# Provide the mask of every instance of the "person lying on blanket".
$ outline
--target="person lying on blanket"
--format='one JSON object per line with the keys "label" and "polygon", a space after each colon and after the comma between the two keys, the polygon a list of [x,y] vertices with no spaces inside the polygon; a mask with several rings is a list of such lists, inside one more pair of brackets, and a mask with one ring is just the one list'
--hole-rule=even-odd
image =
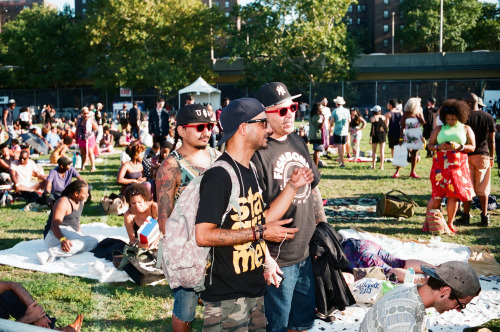
{"label": "person lying on blanket", "polygon": [[[397,258],[386,251],[379,245],[373,241],[362,239],[355,239],[351,238],[347,239],[343,238],[341,243],[345,254],[349,262],[349,270],[353,270],[355,268],[367,268],[377,266],[382,268],[387,276],[391,275],[392,273],[396,274],[399,282],[403,282],[407,268],[413,268],[416,273],[423,273],[420,267],[425,262],[414,259],[405,260]],[[415,283],[423,282],[424,280],[415,277]]]}
{"label": "person lying on blanket", "polygon": [[83,209],[84,203],[88,197],[88,184],[81,180],[76,180],[67,186],[63,191],[60,198],[54,203],[44,231],[44,242],[48,248],[48,252],[37,253],[37,257],[41,264],[52,263],[57,257],[68,257],[80,253],[90,251],[96,247],[98,243],[97,239],[91,236],[83,236],[80,230],[80,219]]}
{"label": "person lying on blanket", "polygon": [[83,315],[79,314],[73,323],[63,328],[55,328],[56,319],[48,316],[42,306],[36,303],[31,295],[21,284],[14,282],[0,281],[0,319],[8,319],[11,317],[20,323],[28,324],[44,328],[70,332],[76,331],[76,332],[80,331],[83,319]]}
{"label": "person lying on blanket", "polygon": [[129,185],[124,194],[126,200],[130,208],[124,213],[124,222],[129,238],[129,244],[133,244],[138,243],[139,247],[147,249],[157,249],[158,245],[158,240],[149,245],[138,242],[139,235],[137,233],[139,229],[149,216],[157,220],[158,220],[158,206],[156,202],[151,201],[151,195],[149,189],[142,184],[135,183],[130,185]]}

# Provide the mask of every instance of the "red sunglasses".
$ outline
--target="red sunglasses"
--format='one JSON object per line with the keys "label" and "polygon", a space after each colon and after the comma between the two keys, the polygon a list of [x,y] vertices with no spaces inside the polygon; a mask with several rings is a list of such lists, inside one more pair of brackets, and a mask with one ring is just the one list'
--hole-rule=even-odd
{"label": "red sunglasses", "polygon": [[274,113],[279,112],[279,115],[282,117],[286,116],[289,110],[290,111],[293,113],[295,113],[298,109],[298,102],[293,102],[290,106],[275,110],[266,111],[266,113]]}
{"label": "red sunglasses", "polygon": [[197,132],[203,132],[206,128],[209,131],[213,130],[214,126],[214,124],[212,123],[204,123],[206,124],[188,125],[183,125],[183,127],[191,127],[196,128]]}

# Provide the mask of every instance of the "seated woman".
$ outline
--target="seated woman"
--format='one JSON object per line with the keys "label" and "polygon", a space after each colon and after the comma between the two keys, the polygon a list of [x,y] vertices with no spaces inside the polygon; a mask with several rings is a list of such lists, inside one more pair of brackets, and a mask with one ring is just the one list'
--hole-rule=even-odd
{"label": "seated woman", "polygon": [[14,159],[9,148],[7,143],[2,143],[0,146],[0,180],[4,181],[9,183],[12,182],[10,175],[10,167],[11,163]]}
{"label": "seated woman", "polygon": [[341,243],[345,254],[349,262],[349,269],[351,273],[354,268],[367,268],[377,266],[382,268],[387,276],[393,273],[397,276],[399,282],[403,282],[406,274],[406,269],[413,268],[416,273],[423,273],[420,266],[426,262],[413,259],[405,260],[395,257],[388,252],[384,250],[381,246],[374,242],[369,240],[351,238],[347,239],[344,238]]}
{"label": "seated woman", "polygon": [[52,164],[56,164],[60,157],[67,157],[65,152],[68,152],[73,141],[73,139],[67,136],[66,135],[60,143],[59,143],[51,154],[49,159]]}
{"label": "seated woman", "polygon": [[147,178],[143,175],[143,167],[142,163],[145,147],[139,144],[132,147],[129,154],[131,160],[123,164],[120,169],[118,175],[117,179],[117,183],[122,185],[121,194],[123,195],[128,185],[135,183],[144,184],[148,189],[151,193],[151,184],[147,182]]}
{"label": "seated woman", "polygon": [[110,132],[109,126],[104,126],[102,140],[101,138],[100,145],[100,152],[108,152],[108,153],[113,151],[113,144],[114,146],[113,140],[113,136]]}
{"label": "seated woman", "polygon": [[49,216],[44,232],[44,241],[49,251],[36,254],[41,264],[52,263],[57,257],[68,257],[80,253],[90,251],[96,247],[98,243],[97,239],[91,236],[84,236],[80,231],[80,219],[83,209],[84,203],[88,197],[88,192],[89,188],[87,183],[80,180],[76,180],[67,186],[62,193],[62,197],[56,201]]}
{"label": "seated woman", "polygon": [[[129,208],[124,215],[124,222],[129,238],[129,244],[133,244],[137,243],[139,237],[137,233],[140,228],[148,217],[151,217],[158,220],[158,206],[156,202],[151,201],[151,195],[145,185],[135,183],[128,186],[128,187],[124,194],[126,201],[129,205]],[[138,242],[138,246],[147,249],[157,249],[158,242],[149,245]]]}

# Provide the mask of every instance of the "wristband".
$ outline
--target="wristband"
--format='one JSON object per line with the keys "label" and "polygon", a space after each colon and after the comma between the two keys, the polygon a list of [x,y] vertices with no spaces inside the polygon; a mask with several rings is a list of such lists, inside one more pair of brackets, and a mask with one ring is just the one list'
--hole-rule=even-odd
{"label": "wristband", "polygon": [[61,243],[62,242],[65,241],[67,238],[64,236],[59,239]]}
{"label": "wristband", "polygon": [[404,141],[404,139],[402,138],[400,138],[399,141]]}
{"label": "wristband", "polygon": [[253,242],[256,242],[256,231],[254,226],[252,226],[251,229],[252,229],[253,237]]}
{"label": "wristband", "polygon": [[465,145],[462,145],[461,143],[459,151],[463,151],[465,149]]}

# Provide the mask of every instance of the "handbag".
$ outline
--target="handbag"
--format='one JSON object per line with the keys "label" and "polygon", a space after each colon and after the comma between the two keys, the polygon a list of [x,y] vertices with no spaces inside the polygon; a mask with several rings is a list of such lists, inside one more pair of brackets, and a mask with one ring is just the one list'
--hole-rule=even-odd
{"label": "handbag", "polygon": [[426,233],[430,233],[433,235],[439,235],[443,234],[454,235],[449,228],[440,210],[438,209],[430,209],[426,214],[426,218],[423,226],[422,231]]}
{"label": "handbag", "polygon": [[[401,218],[409,218],[413,216],[415,211],[415,207],[419,206],[411,199],[411,198],[401,191],[397,190],[391,190],[384,195],[380,198],[377,204],[376,211],[377,216],[381,216]],[[404,197],[400,197],[390,194],[394,192],[398,192]]]}
{"label": "handbag", "polygon": [[110,215],[110,214],[115,215],[123,215],[128,209],[128,205],[123,198],[115,194],[111,194],[109,197],[106,195],[102,198],[101,204],[105,213],[105,214]]}
{"label": "handbag", "polygon": [[399,167],[406,167],[408,164],[407,155],[408,157],[408,151],[405,145],[401,145],[394,145],[393,165]]}
{"label": "handbag", "polygon": [[156,267],[158,251],[141,248],[136,244],[130,245],[125,245],[123,251],[123,257],[118,267],[121,271],[125,265],[129,263],[133,265],[138,271],[145,275],[149,274],[161,276],[163,280],[164,277],[163,270]]}

